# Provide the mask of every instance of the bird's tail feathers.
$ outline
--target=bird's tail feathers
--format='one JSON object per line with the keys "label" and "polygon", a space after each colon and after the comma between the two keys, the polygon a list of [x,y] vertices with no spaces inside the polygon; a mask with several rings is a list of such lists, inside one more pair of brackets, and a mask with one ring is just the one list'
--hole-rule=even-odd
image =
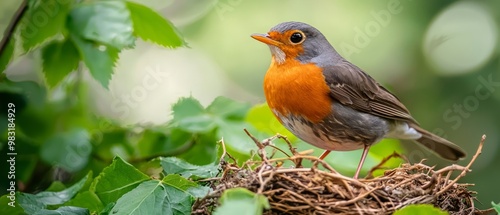
{"label": "bird's tail feathers", "polygon": [[442,158],[455,161],[464,158],[466,155],[465,151],[458,146],[451,142],[428,131],[416,125],[412,125],[413,128],[423,135],[422,137],[416,140],[419,143],[438,154]]}

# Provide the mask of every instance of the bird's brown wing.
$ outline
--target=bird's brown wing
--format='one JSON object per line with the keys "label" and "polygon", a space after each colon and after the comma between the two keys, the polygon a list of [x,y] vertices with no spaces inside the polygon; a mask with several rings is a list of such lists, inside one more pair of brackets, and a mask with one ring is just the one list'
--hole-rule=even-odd
{"label": "bird's brown wing", "polygon": [[375,81],[374,79],[357,67],[349,63],[336,66],[331,66],[324,68],[323,72],[326,81],[329,85],[330,89],[330,96],[342,104],[362,112],[368,113],[385,118],[406,121],[419,125],[411,116],[406,107],[401,103],[399,99]]}

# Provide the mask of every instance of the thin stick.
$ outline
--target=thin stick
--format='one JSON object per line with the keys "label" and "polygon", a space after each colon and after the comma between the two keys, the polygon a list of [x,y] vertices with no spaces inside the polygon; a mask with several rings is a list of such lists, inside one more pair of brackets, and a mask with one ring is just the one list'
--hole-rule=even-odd
{"label": "thin stick", "polygon": [[469,171],[471,166],[480,154],[481,154],[485,139],[486,139],[486,135],[483,134],[480,141],[479,146],[476,152],[469,163],[465,168],[460,174],[460,175],[456,177],[453,181],[444,188],[437,193],[436,192],[436,196],[438,196],[442,194],[448,190],[450,188],[461,178],[466,175],[467,171]]}
{"label": "thin stick", "polygon": [[20,21],[23,15],[27,10],[27,0],[24,0],[14,15],[11,21],[5,30],[3,39],[0,42],[0,57],[3,54],[9,41],[13,34],[16,27]]}

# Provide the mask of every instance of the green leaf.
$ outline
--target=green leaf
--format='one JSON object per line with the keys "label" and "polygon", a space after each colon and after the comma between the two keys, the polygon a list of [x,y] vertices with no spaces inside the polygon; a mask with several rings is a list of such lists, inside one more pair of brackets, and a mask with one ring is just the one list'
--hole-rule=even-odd
{"label": "green leaf", "polygon": [[55,210],[50,210],[44,209],[37,211],[34,215],[78,215],[90,215],[89,209],[71,206],[62,206],[64,207],[60,207]]}
{"label": "green leaf", "polygon": [[201,104],[197,100],[192,97],[185,98],[181,98],[172,108],[173,112],[174,121],[177,125],[177,127],[183,130],[194,133],[204,133],[213,130],[216,126],[215,119],[211,115],[206,112]]}
{"label": "green leaf", "polygon": [[96,44],[89,41],[84,40],[76,35],[72,35],[71,39],[75,44],[78,50],[83,61],[88,68],[93,78],[101,84],[104,88],[108,89],[109,82],[113,73],[113,68],[116,61],[118,57],[119,50],[113,47],[100,44]]}
{"label": "green leaf", "polygon": [[252,135],[259,139],[263,139],[268,137],[272,135],[266,136],[262,134],[264,133],[258,131],[251,125],[249,123],[237,121],[221,121],[219,123],[218,136],[224,138],[224,142],[228,148],[238,153],[245,154],[250,154],[250,150],[256,150],[257,148],[256,144],[253,141],[244,131],[243,129],[247,129]]}
{"label": "green leaf", "polygon": [[16,200],[17,200],[19,205],[23,208],[25,213],[29,214],[33,214],[40,210],[45,209],[46,207],[46,205],[44,203],[40,202],[36,196],[36,195],[25,193],[20,193],[18,192],[16,196]]}
{"label": "green leaf", "polygon": [[11,60],[14,52],[15,42],[15,38],[13,37],[11,37],[6,46],[1,56],[0,57],[0,73],[4,71],[7,67]]}
{"label": "green leaf", "polygon": [[[371,147],[368,155],[368,159],[366,161],[366,168],[362,168],[368,171],[373,167],[379,164],[382,160],[386,158],[395,152],[399,154],[404,154],[405,152],[404,148],[401,145],[399,140],[395,139],[384,139]],[[378,176],[383,175],[386,169],[392,169],[397,167],[405,161],[401,158],[396,157],[390,159],[383,165],[383,169],[375,171],[373,175]]]}
{"label": "green leaf", "polygon": [[89,139],[90,137],[88,133],[85,129],[79,128],[74,128],[73,130],[66,132],[61,133],[57,133],[43,144],[41,150],[41,156],[43,160],[53,165],[57,165],[70,172],[75,172],[81,170],[87,164],[90,154],[92,151],[92,146]]}
{"label": "green leaf", "polygon": [[194,115],[200,115],[205,113],[204,107],[201,105],[199,101],[192,97],[183,97],[178,100],[172,107],[174,119],[179,120],[190,117]]}
{"label": "green leaf", "polygon": [[56,34],[61,33],[64,28],[64,26],[68,12],[72,5],[72,1],[45,0],[40,2],[36,7],[28,9],[27,13],[23,19],[20,26],[20,35],[22,39],[24,51],[28,51],[34,48]]}
{"label": "green leaf", "polygon": [[178,155],[177,157],[181,158],[188,162],[192,164],[201,165],[205,165],[210,164],[216,162],[217,156],[217,147],[216,149],[217,142],[220,137],[217,137],[215,131],[196,135],[195,136],[190,144],[192,144],[188,150],[183,153]]}
{"label": "green leaf", "polygon": [[53,181],[45,191],[49,191],[56,192],[61,191],[67,188],[61,181]]}
{"label": "green leaf", "polygon": [[77,68],[80,60],[79,54],[76,48],[71,41],[67,40],[62,42],[56,41],[49,44],[42,49],[43,71],[45,75],[48,85],[52,87],[56,85],[61,81],[71,72]]}
{"label": "green leaf", "polygon": [[260,104],[262,105],[257,105],[251,108],[247,114],[246,121],[255,127],[259,131],[263,132],[269,135],[274,135],[278,133],[285,136],[293,143],[299,139],[296,137],[281,124],[272,113],[270,109],[267,104]]}
{"label": "green leaf", "polygon": [[191,211],[192,200],[189,194],[183,191],[173,187],[164,185],[162,181],[151,180],[142,183],[134,189],[124,195],[117,202],[111,211],[113,215],[117,215],[128,214],[132,215],[139,214],[177,214],[188,215]]}
{"label": "green leaf", "polygon": [[99,198],[95,193],[89,191],[86,191],[79,193],[72,199],[64,204],[64,206],[74,206],[83,208],[87,208],[90,212],[98,212],[102,210],[104,206],[103,205]]}
{"label": "green leaf", "polygon": [[100,199],[104,205],[106,205],[117,200],[124,194],[130,191],[144,181],[149,179],[149,177],[141,172],[131,165],[123,160],[119,157],[116,157],[111,165],[105,168],[94,180],[90,188],[90,191],[95,193]]}
{"label": "green leaf", "polygon": [[108,204],[99,212],[99,215],[107,215],[111,214],[112,211],[111,211],[116,204],[115,202],[112,202]]}
{"label": "green leaf", "polygon": [[170,174],[165,177],[164,177],[162,181],[164,184],[177,189],[185,192],[194,197],[200,198],[205,196],[209,193],[209,189],[210,188],[201,186],[194,182],[180,176],[176,174]]}
{"label": "green leaf", "polygon": [[243,120],[247,114],[250,108],[250,104],[246,103],[237,102],[228,98],[224,97],[220,96],[222,97],[217,97],[206,109],[208,112],[221,118],[235,120]]}
{"label": "green leaf", "polygon": [[194,178],[208,178],[216,176],[218,173],[218,165],[214,164],[210,164],[201,166],[191,164],[181,159],[174,157],[162,157],[161,160],[161,164],[166,174],[179,174],[185,178],[189,178],[194,176]]}
{"label": "green leaf", "polygon": [[95,41],[120,50],[124,48],[129,48],[134,46],[135,38],[133,35],[133,26],[129,11],[124,1],[95,1],[93,2],[81,4],[73,9],[70,13],[68,19],[68,27],[71,31],[71,33],[87,40]]}
{"label": "green leaf", "polygon": [[426,204],[420,204],[416,205],[409,205],[401,209],[396,211],[393,215],[425,215],[429,214],[438,215],[447,215],[448,213],[438,208],[436,208],[432,205]]}
{"label": "green leaf", "polygon": [[[90,173],[72,186],[64,190],[57,192],[52,192],[46,191],[35,194],[19,193],[18,196],[19,203],[26,213],[33,214],[40,212],[40,210],[45,209],[47,205],[57,205],[62,204],[70,200],[84,185],[86,181],[90,178],[92,174]],[[45,215],[45,212],[41,213]]]}
{"label": "green leaf", "polygon": [[500,214],[500,204],[496,204],[493,202],[491,202],[492,205],[496,212]]}
{"label": "green leaf", "polygon": [[269,209],[270,207],[269,203],[266,197],[262,195],[254,193],[244,188],[232,188],[225,191],[222,195],[219,201],[222,204],[215,210],[214,215],[231,215],[237,213],[240,215],[261,215],[264,209]]}
{"label": "green leaf", "polygon": [[173,25],[156,12],[149,8],[139,4],[131,2],[126,2],[128,9],[129,9],[134,28],[134,34],[142,39],[147,41],[151,41],[160,45],[173,48],[185,45],[184,41]]}
{"label": "green leaf", "polygon": [[[15,199],[17,198],[15,193],[14,192],[12,197],[10,194],[11,193],[9,193],[0,197],[0,208],[2,212],[2,214],[17,215],[22,215],[26,214],[23,209],[19,204],[19,199]],[[18,193],[17,196],[19,195]]]}

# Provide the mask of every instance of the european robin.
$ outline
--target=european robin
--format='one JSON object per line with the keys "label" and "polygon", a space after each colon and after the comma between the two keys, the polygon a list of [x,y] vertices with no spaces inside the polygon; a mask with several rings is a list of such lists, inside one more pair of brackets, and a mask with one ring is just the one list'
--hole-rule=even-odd
{"label": "european robin", "polygon": [[357,178],[371,145],[375,144],[383,138],[390,138],[414,140],[446,159],[455,161],[466,156],[465,152],[458,146],[445,139],[431,133],[421,128],[398,98],[382,86],[369,75],[355,65],[345,59],[336,51],[319,30],[307,24],[299,22],[285,22],[275,26],[266,34],[253,34],[251,37],[268,45],[272,55],[271,63],[264,79],[264,92],[269,107],[280,122],[295,135],[304,141],[315,146],[326,150],[318,159],[324,159],[332,150],[339,151],[355,150],[363,148],[363,152],[354,177]]}

